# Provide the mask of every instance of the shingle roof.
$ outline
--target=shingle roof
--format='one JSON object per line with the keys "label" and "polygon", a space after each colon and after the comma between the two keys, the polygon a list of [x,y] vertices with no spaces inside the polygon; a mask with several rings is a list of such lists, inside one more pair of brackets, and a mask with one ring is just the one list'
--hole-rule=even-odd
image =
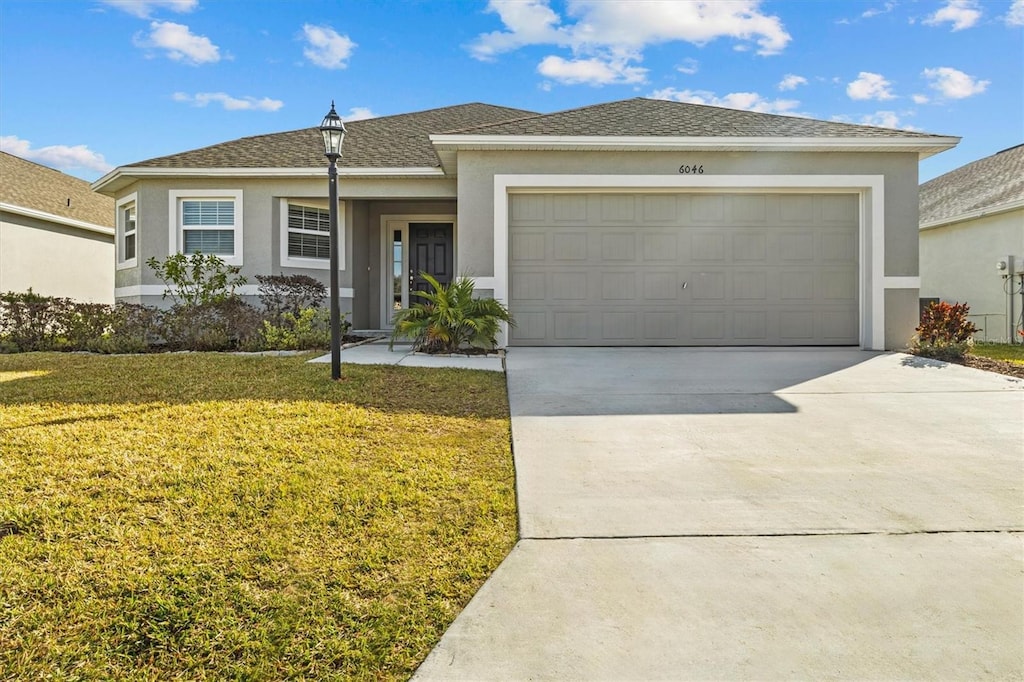
{"label": "shingle roof", "polygon": [[507,135],[679,137],[790,137],[937,138],[941,136],[924,133],[772,114],[647,98],[633,98],[526,118],[461,129],[452,133],[480,135]]}
{"label": "shingle roof", "polygon": [[[390,168],[437,167],[439,161],[428,136],[449,129],[492,123],[536,114],[528,111],[479,103],[471,103],[412,113],[348,122],[340,166],[352,168]],[[249,137],[136,163],[128,167],[199,168],[306,168],[327,167],[322,139],[317,127]]]}
{"label": "shingle roof", "polygon": [[968,164],[922,184],[919,192],[921,224],[933,223],[1015,202],[1024,201],[1024,143]]}
{"label": "shingle roof", "polygon": [[106,227],[113,227],[115,204],[113,199],[92,191],[89,183],[61,172],[26,160],[5,152],[0,152],[0,202]]}

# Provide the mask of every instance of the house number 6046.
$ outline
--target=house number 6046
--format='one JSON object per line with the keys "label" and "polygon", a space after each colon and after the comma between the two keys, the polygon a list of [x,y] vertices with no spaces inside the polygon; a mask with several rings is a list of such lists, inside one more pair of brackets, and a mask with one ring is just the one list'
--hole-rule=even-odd
{"label": "house number 6046", "polygon": [[704,174],[703,164],[698,165],[680,165],[678,172],[681,174]]}

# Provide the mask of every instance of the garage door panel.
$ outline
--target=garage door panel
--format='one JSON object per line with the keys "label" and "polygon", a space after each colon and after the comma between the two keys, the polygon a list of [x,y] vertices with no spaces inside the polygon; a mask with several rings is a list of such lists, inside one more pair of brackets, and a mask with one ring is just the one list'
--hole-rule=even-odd
{"label": "garage door panel", "polygon": [[858,339],[858,203],[855,196],[819,195],[582,194],[578,195],[537,195],[517,209],[523,220],[510,208],[510,306],[519,325],[510,335],[510,343],[524,345],[769,345],[856,344]]}

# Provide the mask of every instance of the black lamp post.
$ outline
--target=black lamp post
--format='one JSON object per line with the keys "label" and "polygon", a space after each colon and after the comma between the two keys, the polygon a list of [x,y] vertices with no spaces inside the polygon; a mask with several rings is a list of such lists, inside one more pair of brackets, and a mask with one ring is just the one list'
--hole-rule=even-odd
{"label": "black lamp post", "polygon": [[341,335],[340,331],[339,254],[337,169],[337,162],[341,155],[342,144],[346,130],[340,116],[336,113],[333,100],[331,108],[319,127],[324,142],[325,154],[329,161],[328,175],[329,179],[329,217],[330,241],[329,250],[330,272],[330,323],[331,345],[331,379],[338,380],[341,376]]}

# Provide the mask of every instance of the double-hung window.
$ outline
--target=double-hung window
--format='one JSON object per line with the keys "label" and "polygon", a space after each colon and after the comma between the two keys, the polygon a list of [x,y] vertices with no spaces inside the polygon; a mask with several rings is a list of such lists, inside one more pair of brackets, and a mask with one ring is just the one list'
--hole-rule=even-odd
{"label": "double-hung window", "polygon": [[137,255],[138,243],[137,234],[137,194],[133,193],[121,199],[116,202],[116,213],[117,265],[118,269],[133,267],[137,266]]}
{"label": "double-hung window", "polygon": [[[317,200],[294,200],[282,199],[281,204],[281,265],[314,269],[329,269],[330,239],[329,209],[326,203],[317,206]],[[344,245],[344,203],[339,205],[339,234]],[[344,263],[344,252],[339,252]]]}
{"label": "double-hung window", "polygon": [[242,246],[241,191],[197,190],[193,191],[171,191],[172,209],[174,213],[174,233],[172,237],[172,251],[187,254],[199,253],[216,255],[230,265],[242,265]]}

